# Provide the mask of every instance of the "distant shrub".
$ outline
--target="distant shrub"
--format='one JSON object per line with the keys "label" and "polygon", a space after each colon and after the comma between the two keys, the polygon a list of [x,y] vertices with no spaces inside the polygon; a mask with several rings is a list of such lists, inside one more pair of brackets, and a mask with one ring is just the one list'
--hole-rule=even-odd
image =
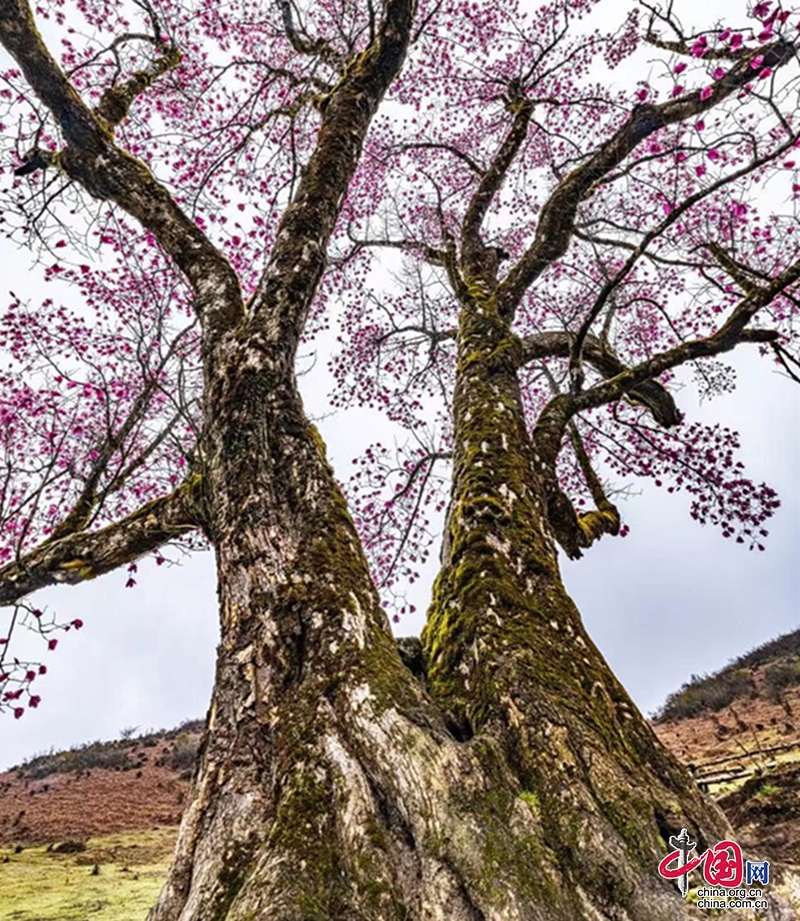
{"label": "distant shrub", "polygon": [[754,649],[735,660],[731,665],[741,667],[756,667],[785,656],[796,658],[800,657],[800,629],[770,641]]}
{"label": "distant shrub", "polygon": [[136,736],[140,727],[125,727],[120,732],[121,740],[106,742],[95,741],[76,746],[69,750],[57,751],[53,748],[39,753],[10,769],[26,779],[38,780],[54,774],[95,769],[123,770],[140,769],[147,757],[142,749],[155,747],[165,741],[174,741],[167,754],[160,759],[159,764],[167,764],[177,770],[191,769],[196,759],[200,737],[205,725],[205,720],[186,720],[172,730],[157,730],[149,729]]}
{"label": "distant shrub", "polygon": [[692,676],[689,682],[668,697],[657,718],[669,722],[687,718],[710,712],[717,712],[737,700],[755,697],[756,691],[752,678],[745,668],[734,668],[711,676]]}
{"label": "distant shrub", "polygon": [[770,700],[776,703],[780,702],[786,688],[800,683],[800,659],[788,658],[774,663],[767,668],[764,673],[765,693]]}
{"label": "distant shrub", "polygon": [[87,849],[87,845],[85,841],[69,840],[53,845],[51,849],[52,853],[67,854],[81,853]]}
{"label": "distant shrub", "polygon": [[131,757],[130,751],[126,749],[108,748],[102,745],[79,749],[72,753],[74,765],[73,770],[107,769],[112,770],[129,770],[136,766],[136,762]]}
{"label": "distant shrub", "polygon": [[201,734],[205,727],[205,720],[191,719],[187,719],[182,722],[170,730],[162,731],[159,735],[161,739],[172,740],[188,734],[190,735]]}
{"label": "distant shrub", "polygon": [[185,734],[178,738],[169,754],[167,761],[168,765],[173,769],[178,770],[185,770],[193,767],[197,758],[200,742],[199,736]]}
{"label": "distant shrub", "polygon": [[68,751],[52,752],[34,757],[20,766],[19,771],[25,779],[38,780],[57,773],[68,773],[93,769],[128,770],[139,766],[138,762],[131,758],[130,750],[126,747],[120,747],[119,743],[91,742]]}

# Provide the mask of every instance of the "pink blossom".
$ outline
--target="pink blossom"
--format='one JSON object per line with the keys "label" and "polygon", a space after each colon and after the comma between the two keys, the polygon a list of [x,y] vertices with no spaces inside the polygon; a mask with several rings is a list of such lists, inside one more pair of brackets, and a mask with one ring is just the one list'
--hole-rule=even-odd
{"label": "pink blossom", "polygon": [[704,101],[708,99],[712,96],[713,92],[713,87],[709,86],[705,86],[707,87],[702,88],[700,92],[700,100]]}

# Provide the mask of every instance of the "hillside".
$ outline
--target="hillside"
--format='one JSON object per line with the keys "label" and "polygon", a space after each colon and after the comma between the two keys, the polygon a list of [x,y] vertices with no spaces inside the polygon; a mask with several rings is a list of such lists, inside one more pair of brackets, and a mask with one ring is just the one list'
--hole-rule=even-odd
{"label": "hillside", "polygon": [[[3,921],[139,921],[153,901],[165,875],[201,737],[202,722],[188,722],[172,730],[40,755],[0,775],[0,901]],[[800,637],[799,630],[738,658],[715,675],[695,677],[670,697],[652,723],[655,731],[727,812],[746,853],[761,853],[783,867],[800,868]]]}
{"label": "hillside", "polygon": [[764,698],[774,703],[780,703],[784,692],[800,686],[800,629],[772,640],[731,661],[727,666],[712,675],[694,676],[677,691],[670,695],[655,717],[657,724],[672,723],[695,716],[717,712],[731,704],[745,702],[757,697]]}
{"label": "hillside", "polygon": [[678,691],[670,695],[654,722],[654,729],[664,744],[691,769],[699,785],[717,799],[736,829],[743,847],[762,852],[780,864],[800,866],[800,630],[765,644],[734,660],[714,675],[694,677]]}
{"label": "hillside", "polygon": [[40,755],[9,771],[0,774],[0,845],[57,843],[66,839],[82,841],[90,837],[120,832],[143,831],[178,825],[200,740],[202,722],[194,721],[166,732],[152,733],[136,738],[102,743],[95,742],[67,751]]}

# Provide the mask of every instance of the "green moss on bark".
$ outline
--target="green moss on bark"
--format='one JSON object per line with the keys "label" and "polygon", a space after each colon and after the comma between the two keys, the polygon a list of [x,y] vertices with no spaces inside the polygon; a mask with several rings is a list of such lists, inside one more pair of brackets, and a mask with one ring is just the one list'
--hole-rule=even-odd
{"label": "green moss on bark", "polygon": [[218,891],[215,904],[211,915],[212,921],[225,921],[232,905],[243,886],[251,866],[256,845],[255,838],[247,842],[235,842],[226,849],[221,870],[218,875]]}

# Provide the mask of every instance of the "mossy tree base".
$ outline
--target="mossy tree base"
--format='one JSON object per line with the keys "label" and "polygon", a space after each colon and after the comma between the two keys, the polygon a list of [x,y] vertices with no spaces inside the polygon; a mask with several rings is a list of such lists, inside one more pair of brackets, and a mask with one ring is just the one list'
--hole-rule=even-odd
{"label": "mossy tree base", "polygon": [[[339,613],[320,604],[310,618],[309,654],[299,680],[262,687],[263,698],[253,698],[254,676],[266,668],[260,656],[221,648],[218,683],[193,798],[185,816],[170,880],[150,921],[476,921],[571,921],[624,918],[633,921],[677,921],[697,914],[654,870],[666,850],[659,826],[700,828],[706,841],[726,836],[725,820],[698,796],[685,774],[653,743],[636,764],[628,746],[581,713],[580,694],[567,714],[555,699],[524,716],[522,695],[506,701],[507,726],[491,718],[471,739],[458,739],[420,681],[404,666],[376,605],[360,606],[353,598],[340,610],[348,624],[348,639],[323,637],[324,623]],[[251,623],[266,641],[268,619],[260,616]]]}

